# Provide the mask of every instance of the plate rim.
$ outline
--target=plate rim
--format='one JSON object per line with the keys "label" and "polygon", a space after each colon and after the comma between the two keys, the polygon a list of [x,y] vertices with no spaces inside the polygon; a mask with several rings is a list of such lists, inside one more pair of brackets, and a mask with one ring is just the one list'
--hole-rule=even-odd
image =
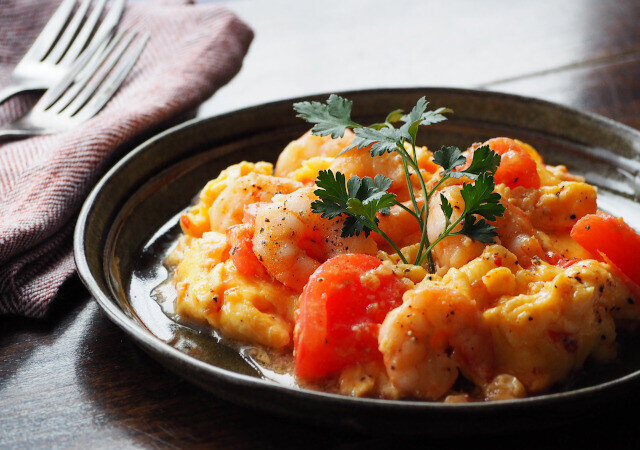
{"label": "plate rim", "polygon": [[[80,209],[73,236],[73,253],[78,275],[107,317],[130,336],[136,343],[153,350],[184,365],[192,366],[198,371],[219,378],[228,383],[237,384],[253,388],[270,390],[290,396],[310,398],[316,401],[328,401],[346,407],[398,409],[403,412],[407,410],[463,412],[467,413],[506,412],[515,408],[534,406],[548,406],[623,387],[640,380],[640,369],[618,378],[594,385],[572,390],[516,399],[487,402],[474,402],[455,404],[430,401],[359,398],[283,385],[269,380],[242,374],[207,363],[178,350],[146,330],[125,313],[117,304],[117,300],[104,293],[95,280],[86,258],[83,246],[88,221],[95,202],[105,184],[136,156],[165,137],[202,124],[256,109],[301,101],[306,101],[331,94],[331,92],[322,92],[256,104],[218,114],[195,118],[170,127],[139,144],[117,161],[99,180],[91,190]],[[544,107],[556,109],[562,112],[581,116],[585,119],[612,127],[637,141],[640,149],[640,131],[614,120],[596,113],[580,110],[538,98],[490,90],[459,88],[440,86],[395,87],[370,88],[336,92],[340,96],[388,93],[407,93],[427,90],[465,95],[470,94],[491,97],[500,97],[517,101],[532,102]]]}

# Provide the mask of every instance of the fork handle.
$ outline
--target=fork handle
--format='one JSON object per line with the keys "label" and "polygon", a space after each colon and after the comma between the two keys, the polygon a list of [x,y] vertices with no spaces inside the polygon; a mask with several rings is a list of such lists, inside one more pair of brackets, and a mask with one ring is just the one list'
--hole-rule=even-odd
{"label": "fork handle", "polygon": [[1,89],[0,90],[0,105],[10,98],[17,94],[24,92],[45,89],[41,86],[35,86],[27,85],[13,84]]}
{"label": "fork handle", "polygon": [[36,132],[31,130],[4,129],[0,128],[0,143],[5,141],[13,139],[12,138],[16,139],[20,139],[36,135],[41,133]]}

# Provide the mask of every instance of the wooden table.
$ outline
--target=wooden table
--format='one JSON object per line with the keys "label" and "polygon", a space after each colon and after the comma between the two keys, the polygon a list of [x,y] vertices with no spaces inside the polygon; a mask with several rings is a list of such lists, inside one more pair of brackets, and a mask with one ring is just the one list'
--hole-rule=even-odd
{"label": "wooden table", "polygon": [[[327,91],[363,88],[431,85],[483,88],[532,96],[599,113],[640,129],[640,1],[601,0],[515,1],[347,1],[333,0],[320,2],[238,0],[226,4],[254,27],[257,35],[240,74],[201,108],[202,116],[270,100]],[[453,445],[504,444],[529,448],[583,446],[592,443],[617,447],[636,446],[640,432],[633,413],[637,408],[640,390],[629,392],[629,399],[612,414],[553,430],[517,435],[458,440],[422,438],[407,442],[289,422],[223,402],[169,373],[136,347],[98,308],[77,278],[66,284],[49,319],[40,322],[11,317],[0,318],[0,447],[155,447],[214,446],[220,448],[384,447],[411,444],[434,449]]]}

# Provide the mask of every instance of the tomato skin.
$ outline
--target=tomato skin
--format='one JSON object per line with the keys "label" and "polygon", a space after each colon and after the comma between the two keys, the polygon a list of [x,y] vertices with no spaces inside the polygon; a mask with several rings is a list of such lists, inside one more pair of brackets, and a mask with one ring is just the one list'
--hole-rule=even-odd
{"label": "tomato skin", "polygon": [[[497,184],[503,183],[509,187],[514,188],[519,186],[527,188],[540,188],[540,178],[537,171],[537,164],[530,154],[514,140],[506,137],[498,137],[489,140],[481,145],[489,145],[489,148],[501,156],[500,164],[496,172],[494,177]],[[470,164],[473,156],[473,148],[467,158],[467,164]]]}
{"label": "tomato skin", "polygon": [[570,234],[572,238],[599,260],[607,262],[614,266],[634,283],[640,285],[640,239],[640,235],[621,219],[602,212],[586,215],[579,219],[573,227]]}
{"label": "tomato skin", "polygon": [[245,223],[231,226],[226,230],[228,240],[231,247],[230,251],[230,255],[238,271],[245,276],[255,278],[270,278],[268,273],[253,251],[253,240],[254,228],[252,223]]}
{"label": "tomato skin", "polygon": [[567,268],[576,263],[580,261],[579,259],[568,259],[564,257],[556,252],[552,251],[547,251],[545,257],[546,255],[546,261],[550,264],[555,265],[562,268]]}
{"label": "tomato skin", "polygon": [[569,260],[565,259],[564,259],[557,264],[559,266],[562,268],[567,268],[571,266],[576,263],[580,262],[580,259],[574,259],[576,258],[572,259]]}
{"label": "tomato skin", "polygon": [[498,184],[503,183],[511,188],[514,188],[519,186],[527,188],[540,188],[540,179],[537,170],[537,165],[527,153],[523,152],[517,152],[510,150],[502,155],[501,163],[495,174],[495,179]]}
{"label": "tomato skin", "polygon": [[360,254],[342,254],[323,263],[311,276],[300,297],[296,320],[296,329],[294,339],[294,350],[297,376],[301,379],[312,381],[335,374],[348,365],[358,362],[365,362],[383,358],[378,349],[378,333],[380,325],[388,312],[401,304],[403,294],[406,289],[405,284],[394,274],[375,274],[381,283],[362,283],[361,276],[380,265],[381,261],[372,256]]}

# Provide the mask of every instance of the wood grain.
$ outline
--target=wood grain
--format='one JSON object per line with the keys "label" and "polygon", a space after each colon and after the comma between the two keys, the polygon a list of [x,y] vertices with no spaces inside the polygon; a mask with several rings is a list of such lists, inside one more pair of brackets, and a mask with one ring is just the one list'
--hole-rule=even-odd
{"label": "wood grain", "polygon": [[[599,113],[640,129],[640,2],[609,0],[478,2],[472,0],[408,2],[331,1],[320,3],[277,0],[267,2],[250,0],[227,2],[256,29],[256,38],[241,74],[203,106],[200,114],[212,114],[268,100],[323,91],[386,86],[437,85],[486,88],[534,96]],[[486,445],[528,448],[567,448],[592,444],[620,448],[637,446],[639,434],[634,414],[640,391],[630,391],[628,401],[609,414],[563,428],[515,436],[410,440],[371,436],[286,421],[224,402],[187,383],[162,368],[138,348],[103,315],[76,278],[66,285],[50,318],[39,322],[10,317],[0,318],[0,447],[71,447],[112,448],[116,447],[319,448],[381,448],[404,445],[437,448]]]}
{"label": "wood grain", "polygon": [[598,113],[636,128],[640,129],[640,54],[624,55],[614,61],[595,63],[560,71],[503,82],[488,83],[483,86],[488,89],[496,90],[541,98],[574,107],[581,110]]}

